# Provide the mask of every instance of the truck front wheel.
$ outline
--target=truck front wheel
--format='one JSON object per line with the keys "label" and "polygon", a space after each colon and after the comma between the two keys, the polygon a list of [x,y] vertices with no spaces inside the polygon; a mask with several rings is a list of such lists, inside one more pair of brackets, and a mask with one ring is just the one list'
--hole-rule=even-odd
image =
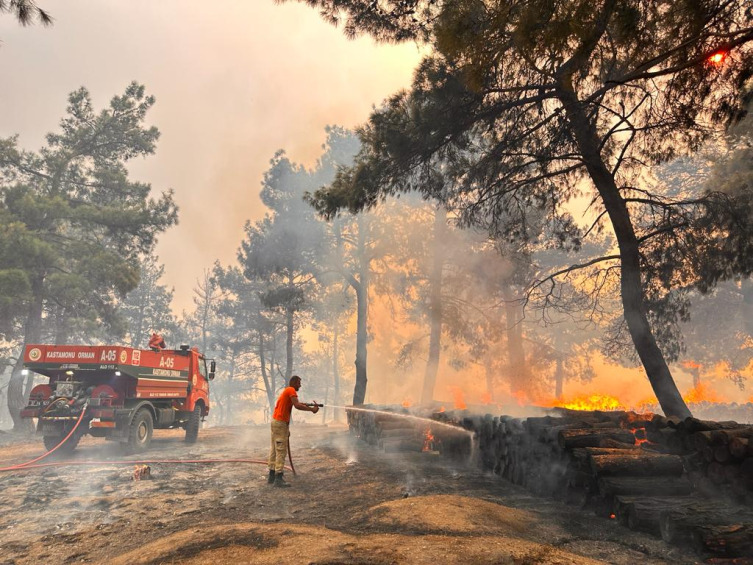
{"label": "truck front wheel", "polygon": [[153,431],[153,418],[150,411],[146,408],[141,408],[135,415],[129,427],[128,441],[123,446],[127,453],[138,453],[147,450],[151,442]]}
{"label": "truck front wheel", "polygon": [[197,440],[202,414],[202,406],[197,404],[190,416],[186,426],[186,432],[185,441],[188,443],[195,443]]}

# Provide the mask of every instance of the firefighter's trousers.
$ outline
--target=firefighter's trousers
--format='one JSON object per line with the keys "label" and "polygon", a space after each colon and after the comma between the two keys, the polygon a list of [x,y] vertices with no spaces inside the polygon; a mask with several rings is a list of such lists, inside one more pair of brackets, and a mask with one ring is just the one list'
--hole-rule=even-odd
{"label": "firefighter's trousers", "polygon": [[286,455],[287,455],[287,448],[289,433],[289,423],[283,422],[273,419],[271,425],[271,447],[268,462],[269,469],[273,470],[277,473],[283,473]]}

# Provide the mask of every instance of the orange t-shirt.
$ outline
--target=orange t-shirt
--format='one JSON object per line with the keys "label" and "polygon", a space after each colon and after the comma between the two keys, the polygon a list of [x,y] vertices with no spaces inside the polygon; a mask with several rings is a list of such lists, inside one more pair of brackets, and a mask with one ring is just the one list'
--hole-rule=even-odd
{"label": "orange t-shirt", "polygon": [[288,387],[283,390],[276,403],[272,419],[284,422],[289,422],[290,420],[293,404],[292,399],[293,397],[297,398],[297,391],[292,387]]}

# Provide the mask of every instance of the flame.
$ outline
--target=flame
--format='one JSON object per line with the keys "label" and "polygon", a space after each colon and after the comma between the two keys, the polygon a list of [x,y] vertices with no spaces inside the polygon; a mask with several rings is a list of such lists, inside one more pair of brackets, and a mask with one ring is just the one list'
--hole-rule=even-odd
{"label": "flame", "polygon": [[616,515],[614,514],[610,514],[610,519],[615,519],[616,517]]}
{"label": "flame", "polygon": [[424,445],[422,451],[432,451],[433,446],[433,442],[435,438],[431,432],[431,428],[427,428],[424,433]]}
{"label": "flame", "polygon": [[701,365],[692,360],[689,360],[682,362],[681,366],[687,369],[700,369]]}
{"label": "flame", "polygon": [[411,407],[413,404],[413,399],[410,397],[405,397],[405,398],[402,403],[402,406],[408,408],[406,407]]}
{"label": "flame", "polygon": [[690,389],[683,397],[686,403],[692,403],[705,402],[714,403],[721,403],[726,401],[718,394],[705,382],[700,382],[697,386]]}
{"label": "flame", "polygon": [[464,400],[464,396],[462,391],[459,387],[455,386],[450,386],[449,389],[453,396],[454,404],[454,409],[466,409],[467,406]]}
{"label": "flame", "polygon": [[719,66],[725,62],[728,53],[726,51],[720,50],[715,52],[708,57],[708,61],[713,64]]}
{"label": "flame", "polygon": [[491,394],[488,390],[481,395],[481,400],[482,404],[487,405],[491,404],[492,403],[492,399]]}
{"label": "flame", "polygon": [[445,407],[443,406],[441,406],[439,410],[439,413],[441,413],[445,412]]}
{"label": "flame", "polygon": [[605,411],[614,410],[625,410],[626,408],[622,402],[614,396],[598,394],[591,394],[589,395],[581,395],[568,399],[555,399],[546,404],[550,406],[582,411],[601,410]]}

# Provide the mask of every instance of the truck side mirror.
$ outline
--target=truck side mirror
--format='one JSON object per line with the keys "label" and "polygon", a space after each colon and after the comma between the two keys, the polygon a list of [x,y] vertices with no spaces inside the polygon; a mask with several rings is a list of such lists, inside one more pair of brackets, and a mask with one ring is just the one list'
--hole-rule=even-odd
{"label": "truck side mirror", "polygon": [[213,359],[210,363],[210,370],[208,376],[209,380],[213,380],[215,377],[216,367],[216,363]]}

